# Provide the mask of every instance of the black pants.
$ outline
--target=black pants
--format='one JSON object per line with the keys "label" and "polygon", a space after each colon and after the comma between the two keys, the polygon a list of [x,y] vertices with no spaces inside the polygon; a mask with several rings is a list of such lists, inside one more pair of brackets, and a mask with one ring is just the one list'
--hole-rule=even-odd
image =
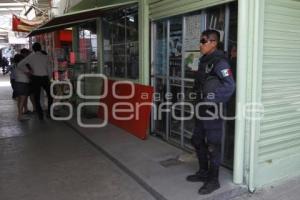
{"label": "black pants", "polygon": [[53,101],[53,99],[50,93],[50,81],[48,77],[49,76],[32,76],[31,78],[33,89],[35,99],[36,109],[37,112],[39,117],[42,118],[43,118],[43,111],[41,107],[40,101],[40,97],[41,89],[42,87],[46,92],[48,100],[48,113],[50,113],[50,109]]}
{"label": "black pants", "polygon": [[[221,154],[222,132],[222,128],[210,129],[205,129],[204,126],[205,121],[196,120],[194,132],[192,138],[192,144],[195,148],[199,164],[200,169],[209,171],[210,176],[213,178],[218,178],[218,174],[221,160]],[[223,121],[219,120],[215,122],[218,123],[223,123],[221,122]],[[220,127],[218,124],[216,127]]]}
{"label": "black pants", "polygon": [[11,86],[13,91],[12,94],[12,98],[16,98],[15,89],[15,79],[10,79]]}

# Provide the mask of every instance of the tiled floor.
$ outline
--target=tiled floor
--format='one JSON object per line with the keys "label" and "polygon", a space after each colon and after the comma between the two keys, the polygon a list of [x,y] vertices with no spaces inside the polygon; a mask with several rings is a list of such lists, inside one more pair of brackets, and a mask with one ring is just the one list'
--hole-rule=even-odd
{"label": "tiled floor", "polygon": [[246,189],[232,183],[232,173],[222,168],[220,181],[222,187],[213,194],[206,196],[199,196],[197,192],[202,183],[187,183],[184,177],[198,169],[195,158],[184,162],[167,162],[187,153],[158,139],[150,136],[147,140],[143,141],[120,129],[111,125],[98,129],[87,129],[79,127],[75,120],[66,123],[50,120],[40,121],[33,115],[29,116],[30,120],[25,122],[17,122],[16,117],[16,102],[11,99],[11,92],[6,80],[0,78],[0,200],[70,200],[100,200],[104,199],[127,200],[153,199],[184,200],[218,199],[226,200],[244,193]]}
{"label": "tiled floor", "polygon": [[41,122],[34,116],[30,116],[30,120],[26,122],[18,122],[16,119],[16,102],[11,99],[11,91],[4,79],[1,76],[0,85],[0,200],[7,200],[96,200],[113,199],[128,200],[155,199],[148,192],[133,179],[125,173],[104,155],[84,140],[70,128],[63,123],[47,120]]}

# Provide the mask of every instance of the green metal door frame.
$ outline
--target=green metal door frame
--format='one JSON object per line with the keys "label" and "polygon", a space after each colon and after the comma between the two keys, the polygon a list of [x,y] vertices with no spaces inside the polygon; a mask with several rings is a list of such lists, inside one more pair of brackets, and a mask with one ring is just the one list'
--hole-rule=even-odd
{"label": "green metal door frame", "polygon": [[146,85],[149,85],[150,81],[150,41],[149,43],[150,37],[150,32],[149,11],[149,7],[148,0],[139,0],[138,5],[138,16],[139,20],[138,24],[139,28],[139,83]]}
{"label": "green metal door frame", "polygon": [[[252,105],[261,103],[262,78],[263,44],[264,25],[263,21],[264,17],[264,0],[254,0],[250,1],[246,0],[238,0],[238,42],[237,73],[237,113],[235,137],[234,166],[234,183],[239,184],[246,184],[251,192],[255,191],[256,186],[255,181],[255,173],[257,166],[257,157],[258,143],[256,142],[260,132],[260,120],[255,120],[257,116],[261,114],[259,110],[255,110]],[[245,117],[245,106],[250,105],[253,110],[249,113],[251,118]]]}

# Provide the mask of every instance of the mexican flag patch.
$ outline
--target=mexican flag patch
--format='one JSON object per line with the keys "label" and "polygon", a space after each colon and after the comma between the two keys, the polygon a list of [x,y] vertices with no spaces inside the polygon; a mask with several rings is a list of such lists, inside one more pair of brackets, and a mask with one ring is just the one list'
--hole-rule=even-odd
{"label": "mexican flag patch", "polygon": [[221,72],[223,77],[227,77],[232,75],[231,69],[223,69]]}

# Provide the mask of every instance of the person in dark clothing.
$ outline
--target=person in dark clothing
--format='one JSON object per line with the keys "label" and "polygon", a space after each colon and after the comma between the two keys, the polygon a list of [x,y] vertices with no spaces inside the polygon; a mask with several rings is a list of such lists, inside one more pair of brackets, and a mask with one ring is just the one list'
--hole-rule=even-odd
{"label": "person in dark clothing", "polygon": [[[200,195],[209,194],[216,190],[220,187],[219,180],[219,168],[221,160],[221,145],[223,129],[223,120],[220,115],[225,103],[229,100],[235,89],[235,83],[233,79],[231,69],[223,52],[218,49],[220,38],[219,32],[215,30],[207,30],[202,33],[200,41],[200,50],[203,56],[201,57],[197,73],[196,75],[194,89],[197,94],[198,99],[197,99],[195,127],[191,142],[195,149],[199,163],[199,170],[195,174],[187,176],[187,181],[196,182],[204,182],[204,184],[198,191]],[[211,113],[214,113],[213,117]]]}
{"label": "person in dark clothing", "polygon": [[16,62],[15,64],[14,59],[12,59],[12,64],[7,67],[5,73],[4,71],[4,75],[5,75],[10,72],[10,79],[11,87],[13,92],[12,93],[12,98],[15,99],[16,99],[17,95],[16,97],[15,88],[15,74]]}
{"label": "person in dark clothing", "polygon": [[4,74],[6,70],[6,68],[9,64],[7,58],[6,57],[2,57],[0,61],[2,62],[0,64],[2,68],[2,73]]}
{"label": "person in dark clothing", "polygon": [[24,56],[25,57],[26,57],[31,54],[31,51],[30,50],[26,48],[22,48],[20,51],[20,54]]}
{"label": "person in dark clothing", "polygon": [[25,65],[29,68],[32,73],[31,80],[32,82],[35,99],[36,109],[38,116],[40,120],[43,120],[43,111],[40,102],[40,97],[41,89],[42,87],[45,91],[47,95],[48,99],[48,115],[50,114],[50,110],[53,99],[50,93],[50,80],[52,76],[51,68],[50,63],[48,56],[43,53],[41,47],[40,43],[34,43],[32,47],[34,52],[32,53],[23,60],[21,61],[21,65]]}

